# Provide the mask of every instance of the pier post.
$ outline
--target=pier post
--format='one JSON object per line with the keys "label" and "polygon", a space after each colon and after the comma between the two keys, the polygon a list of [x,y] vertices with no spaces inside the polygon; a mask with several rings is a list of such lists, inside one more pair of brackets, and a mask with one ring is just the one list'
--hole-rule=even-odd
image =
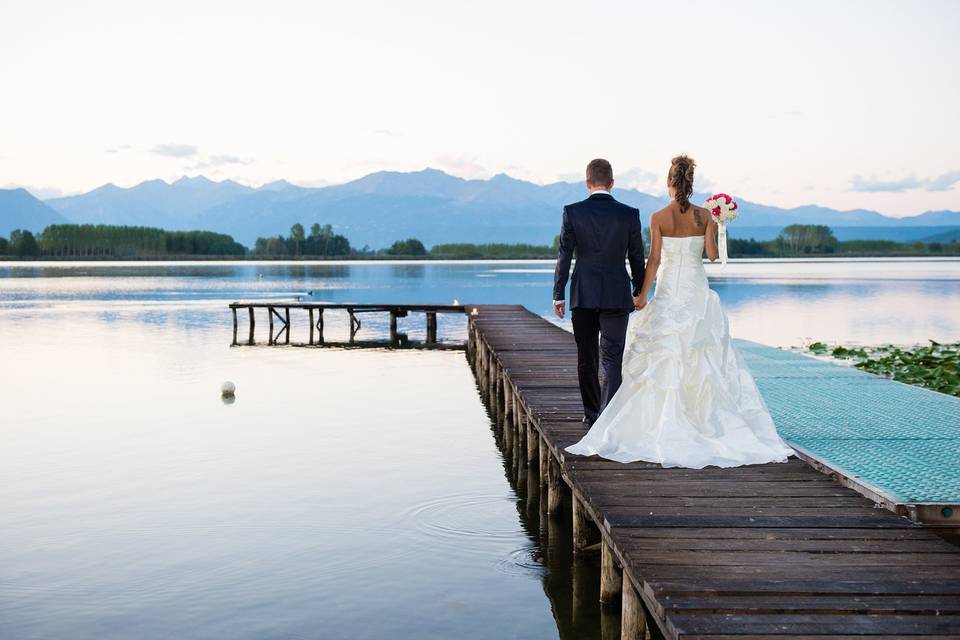
{"label": "pier post", "polygon": [[426,314],[427,332],[426,340],[428,344],[435,344],[437,341],[437,314],[434,312],[429,312]]}
{"label": "pier post", "polygon": [[618,564],[612,549],[607,540],[602,541],[601,562],[600,602],[604,605],[610,605],[619,602],[621,596],[623,581],[622,572]]}
{"label": "pier post", "polygon": [[318,344],[324,344],[324,309],[320,308],[318,311],[317,330],[318,328]]}
{"label": "pier post", "polygon": [[248,307],[249,317],[249,330],[248,345],[254,345],[255,343],[254,339],[255,327],[255,319],[254,308],[252,307]]}
{"label": "pier post", "polygon": [[512,412],[514,417],[513,421],[518,434],[518,456],[523,464],[525,465],[527,461],[527,431],[516,409],[516,402],[512,402]]}
{"label": "pier post", "polygon": [[236,307],[231,307],[232,312],[233,330],[232,346],[236,346],[238,343],[237,339],[238,333],[238,322],[237,311]]}
{"label": "pier post", "polygon": [[487,371],[488,357],[486,343],[481,339],[478,343],[478,363],[479,383],[481,394],[485,399],[488,395],[489,377]]}
{"label": "pier post", "polygon": [[530,467],[538,464],[539,439],[530,417],[525,411],[521,410],[521,414],[524,427],[526,431],[527,453],[527,460]]}
{"label": "pier post", "polygon": [[290,344],[290,308],[285,306],[285,344]]}
{"label": "pier post", "polygon": [[601,608],[601,632],[600,636],[601,640],[620,640],[620,621],[619,610],[608,608]]}
{"label": "pier post", "polygon": [[590,542],[592,524],[584,504],[578,496],[573,495],[571,503],[572,509],[572,535],[573,551],[574,555],[582,555]]}
{"label": "pier post", "polygon": [[396,311],[390,311],[390,338],[391,344],[395,345],[397,343],[398,335],[398,317]]}
{"label": "pier post", "polygon": [[551,459],[548,464],[548,488],[547,513],[550,515],[559,515],[562,504],[562,482],[560,468],[556,460]]}
{"label": "pier post", "polygon": [[[512,390],[510,385],[505,379],[503,382],[503,402],[504,408],[503,410],[504,424],[510,428],[515,428],[513,421],[514,414],[513,411],[513,405]],[[503,377],[505,373],[501,372],[501,377]]]}
{"label": "pier post", "polygon": [[314,320],[314,312],[313,308],[308,308],[309,318],[309,322],[310,326],[309,331],[309,344],[313,346],[314,340],[314,333],[315,329]]}
{"label": "pier post", "polygon": [[271,345],[275,344],[274,339],[274,324],[273,319],[274,311],[273,307],[268,307],[268,323],[269,335],[268,344]]}
{"label": "pier post", "polygon": [[640,597],[625,571],[622,578],[622,603],[621,626],[621,640],[644,640],[646,636],[646,620],[642,603]]}
{"label": "pier post", "polygon": [[496,378],[496,364],[492,353],[489,348],[486,349],[487,387],[487,393],[488,401],[496,416],[496,408],[494,405]]}
{"label": "pier post", "polygon": [[538,442],[539,474],[541,487],[546,488],[548,484],[550,451],[543,438],[541,437]]}

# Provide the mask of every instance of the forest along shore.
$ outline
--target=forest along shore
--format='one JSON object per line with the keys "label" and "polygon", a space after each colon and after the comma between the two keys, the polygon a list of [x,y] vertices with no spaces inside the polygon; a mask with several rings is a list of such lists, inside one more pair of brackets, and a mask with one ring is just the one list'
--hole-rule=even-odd
{"label": "forest along shore", "polygon": [[[81,260],[156,260],[335,259],[339,260],[404,259],[470,260],[483,259],[553,259],[557,254],[558,236],[550,246],[515,243],[440,243],[428,248],[417,238],[398,240],[387,248],[353,247],[347,237],[336,232],[332,226],[313,223],[308,231],[300,224],[292,225],[289,234],[257,239],[251,251],[228,234],[197,230],[186,231],[134,226],[67,224],[50,225],[36,236],[31,230],[15,229],[8,238],[0,238],[0,259]],[[820,225],[791,225],[784,228],[776,239],[765,241],[736,238],[729,239],[729,255],[734,258],[879,257],[942,257],[960,256],[960,237],[948,242],[897,242],[886,240],[858,240],[838,241],[830,227]],[[650,246],[649,229],[645,229],[646,247]]]}

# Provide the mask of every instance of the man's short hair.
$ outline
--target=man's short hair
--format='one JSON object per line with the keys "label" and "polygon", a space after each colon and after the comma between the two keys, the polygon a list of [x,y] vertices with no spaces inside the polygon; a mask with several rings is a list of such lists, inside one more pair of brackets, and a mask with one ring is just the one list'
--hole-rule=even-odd
{"label": "man's short hair", "polygon": [[586,172],[586,179],[587,183],[593,186],[599,186],[608,187],[612,185],[613,181],[613,175],[611,163],[604,159],[594,159],[587,165]]}

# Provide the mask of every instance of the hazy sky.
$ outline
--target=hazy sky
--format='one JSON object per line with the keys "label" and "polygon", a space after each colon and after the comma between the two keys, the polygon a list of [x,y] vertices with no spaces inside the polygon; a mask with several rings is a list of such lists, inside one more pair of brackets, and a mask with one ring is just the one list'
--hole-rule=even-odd
{"label": "hazy sky", "polygon": [[467,177],[485,177],[501,172],[539,182],[581,178],[584,164],[595,155],[610,158],[621,185],[660,191],[670,156],[686,151],[698,160],[703,189],[716,188],[756,201],[784,206],[814,203],[843,208],[866,207],[898,216],[945,208],[960,209],[960,1],[626,2],[427,1],[269,2],[64,2],[0,0],[0,185],[28,185],[43,194],[86,190],[109,181],[124,187],[149,178],[199,174],[257,184],[282,177],[303,184],[342,182],[379,169],[414,170],[429,166]]}

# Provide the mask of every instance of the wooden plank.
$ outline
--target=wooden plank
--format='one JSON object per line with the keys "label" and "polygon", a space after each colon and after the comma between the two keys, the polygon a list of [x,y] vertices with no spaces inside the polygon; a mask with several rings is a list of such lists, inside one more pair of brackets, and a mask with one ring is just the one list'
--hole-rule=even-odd
{"label": "wooden plank", "polygon": [[960,628],[960,616],[912,615],[855,616],[845,615],[781,615],[777,616],[737,614],[726,615],[705,614],[694,616],[669,616],[668,621],[678,638],[690,638],[707,637],[723,634],[750,635],[768,634],[772,635],[797,634],[825,635],[831,634],[887,635],[956,634]]}
{"label": "wooden plank", "polygon": [[906,613],[936,612],[940,615],[960,615],[960,598],[941,595],[844,595],[840,594],[818,595],[761,594],[737,595],[702,594],[687,596],[672,596],[662,601],[662,608],[667,611],[687,615],[698,613],[803,613],[888,615],[899,612]]}

